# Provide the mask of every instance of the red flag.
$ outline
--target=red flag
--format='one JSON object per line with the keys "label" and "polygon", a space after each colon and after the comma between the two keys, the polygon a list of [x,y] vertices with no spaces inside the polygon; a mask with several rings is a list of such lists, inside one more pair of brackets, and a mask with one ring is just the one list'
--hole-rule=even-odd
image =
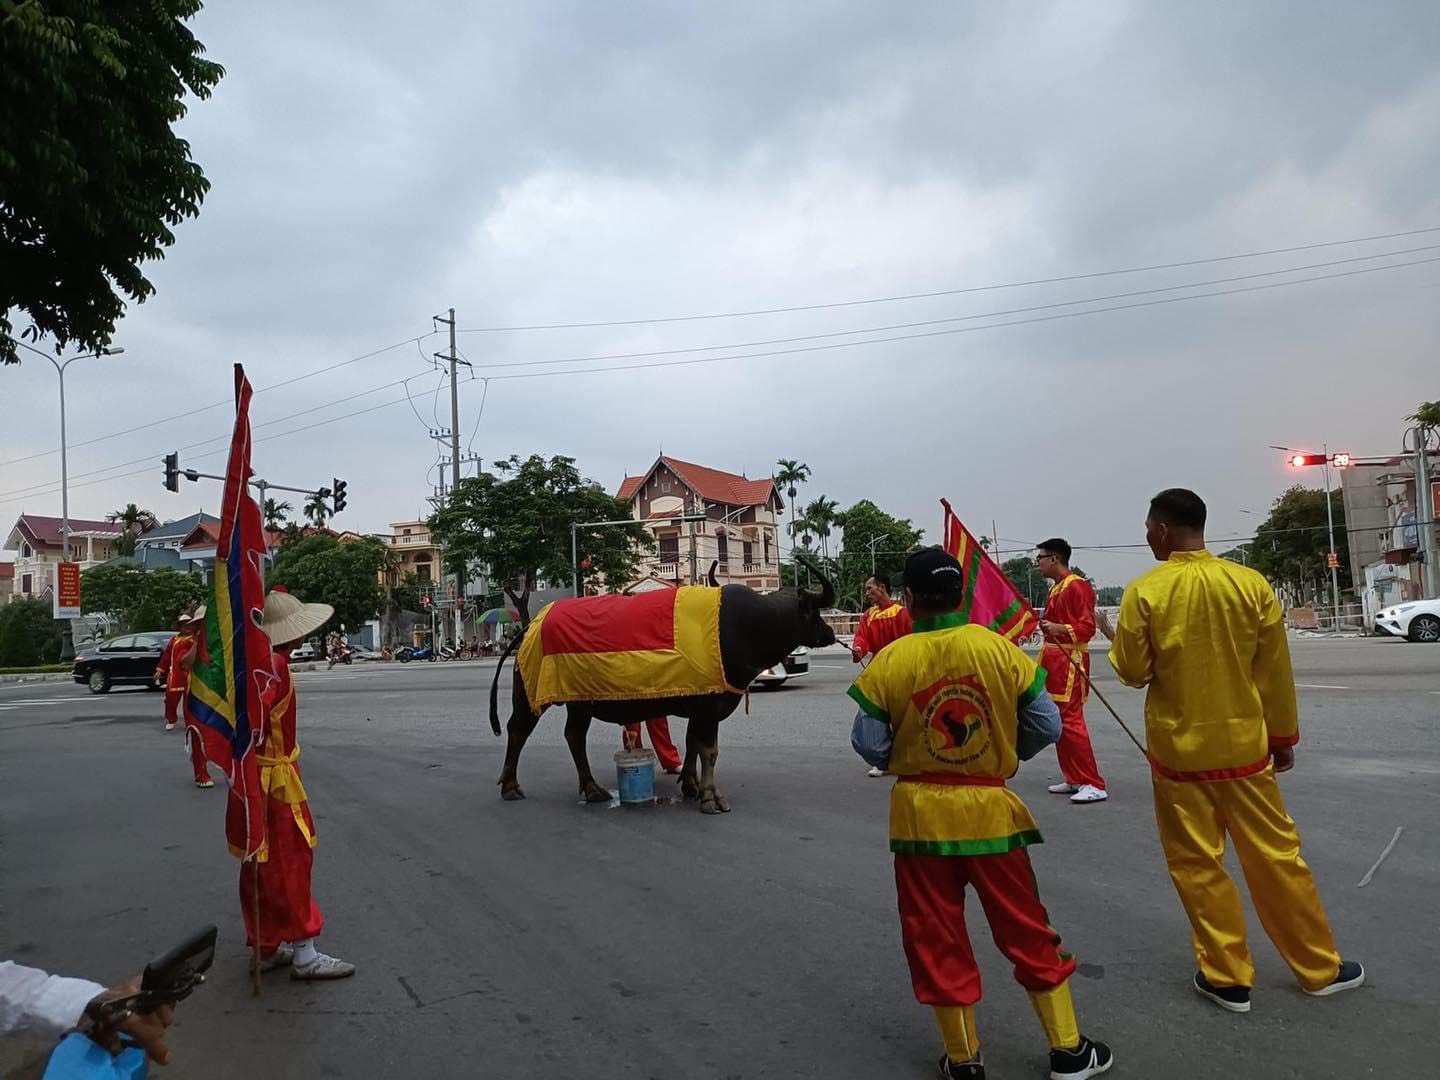
{"label": "red flag", "polygon": [[961,564],[965,578],[965,594],[960,611],[968,622],[984,625],[1012,641],[1018,642],[1038,630],[1039,619],[1032,608],[981,545],[959,520],[947,500],[941,499],[945,515],[943,531],[945,550]]}
{"label": "red flag", "polygon": [[256,753],[266,730],[266,696],[276,684],[271,643],[261,626],[265,596],[263,562],[266,551],[261,512],[249,491],[251,438],[248,410],[252,391],[240,364],[235,365],[236,416],[226,475],[215,569],[186,704],[187,738],[199,738],[208,760],[224,771],[232,792],[225,829],[232,854],[243,859],[254,855],[265,843],[264,793],[260,787]]}

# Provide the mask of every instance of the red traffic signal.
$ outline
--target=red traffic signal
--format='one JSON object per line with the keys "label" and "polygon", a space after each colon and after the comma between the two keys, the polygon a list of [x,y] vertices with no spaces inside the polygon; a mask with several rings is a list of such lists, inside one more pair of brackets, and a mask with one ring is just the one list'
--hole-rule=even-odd
{"label": "red traffic signal", "polygon": [[1325,464],[1327,460],[1326,455],[1322,454],[1300,453],[1294,453],[1288,459],[1290,466],[1300,468]]}

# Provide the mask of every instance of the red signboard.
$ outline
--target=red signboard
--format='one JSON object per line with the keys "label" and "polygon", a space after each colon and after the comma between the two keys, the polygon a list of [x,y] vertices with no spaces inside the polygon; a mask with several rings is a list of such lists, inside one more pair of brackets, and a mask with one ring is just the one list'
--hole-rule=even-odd
{"label": "red signboard", "polygon": [[56,566],[54,601],[55,614],[56,618],[72,618],[79,617],[81,613],[81,576],[79,563],[63,562]]}

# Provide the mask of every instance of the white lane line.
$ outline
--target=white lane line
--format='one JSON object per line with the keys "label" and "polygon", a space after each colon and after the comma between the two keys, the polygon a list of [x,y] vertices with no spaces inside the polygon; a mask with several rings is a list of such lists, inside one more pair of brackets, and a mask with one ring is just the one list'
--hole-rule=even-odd
{"label": "white lane line", "polygon": [[1296,688],[1337,690],[1349,690],[1350,686],[1323,684],[1304,684],[1296,683]]}
{"label": "white lane line", "polygon": [[1395,847],[1405,828],[1400,825],[1395,831],[1390,841],[1374,864],[1357,885],[1362,888],[1369,884],[1381,864]]}
{"label": "white lane line", "polygon": [[833,670],[844,670],[851,665],[810,664],[812,668],[821,668]]}

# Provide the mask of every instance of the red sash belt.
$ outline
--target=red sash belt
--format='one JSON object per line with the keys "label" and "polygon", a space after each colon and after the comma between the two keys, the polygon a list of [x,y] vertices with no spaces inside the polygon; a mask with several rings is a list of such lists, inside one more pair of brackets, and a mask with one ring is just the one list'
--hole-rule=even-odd
{"label": "red sash belt", "polygon": [[951,786],[1005,787],[1005,778],[988,776],[945,772],[928,772],[898,777],[899,782],[924,783]]}

